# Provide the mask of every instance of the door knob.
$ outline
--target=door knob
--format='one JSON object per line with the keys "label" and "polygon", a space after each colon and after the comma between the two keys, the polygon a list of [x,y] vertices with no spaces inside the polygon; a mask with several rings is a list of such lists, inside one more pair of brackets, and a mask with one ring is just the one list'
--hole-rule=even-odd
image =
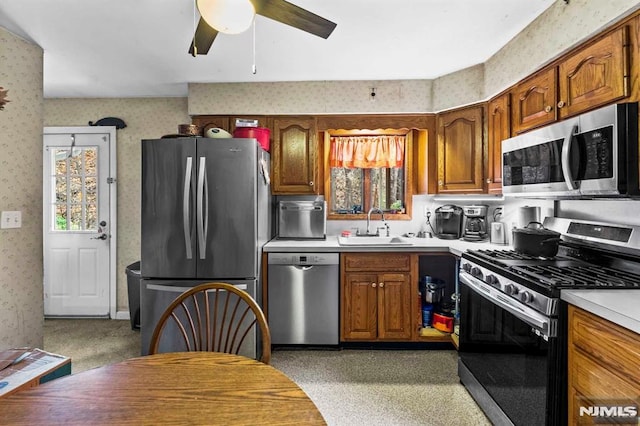
{"label": "door knob", "polygon": [[105,240],[108,238],[107,234],[103,233],[103,234],[98,235],[100,236],[93,237],[90,239]]}

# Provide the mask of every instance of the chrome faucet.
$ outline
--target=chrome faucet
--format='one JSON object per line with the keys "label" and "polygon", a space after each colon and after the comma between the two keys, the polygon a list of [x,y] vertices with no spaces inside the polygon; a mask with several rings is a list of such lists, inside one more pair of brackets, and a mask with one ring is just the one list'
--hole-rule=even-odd
{"label": "chrome faucet", "polygon": [[367,220],[366,235],[373,235],[378,236],[379,234],[379,230],[377,229],[375,234],[370,234],[369,227],[370,227],[370,223],[371,213],[375,211],[379,212],[381,215],[381,219],[383,223],[385,223],[385,225],[387,229],[387,234],[389,234],[389,227],[385,222],[384,213],[381,209],[374,207],[368,211],[367,216]]}

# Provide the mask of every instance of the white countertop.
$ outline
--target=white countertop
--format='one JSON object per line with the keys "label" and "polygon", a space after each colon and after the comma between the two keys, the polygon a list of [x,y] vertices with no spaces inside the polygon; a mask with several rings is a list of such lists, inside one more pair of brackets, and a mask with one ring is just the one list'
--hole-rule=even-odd
{"label": "white countertop", "polygon": [[[507,250],[512,248],[511,246],[492,244],[488,242],[472,242],[461,240],[448,240],[435,238],[401,237],[414,244],[410,245],[396,246],[378,246],[364,245],[360,246],[352,245],[347,246],[339,244],[337,236],[327,236],[325,240],[280,240],[274,239],[267,243],[262,249],[266,252],[387,252],[391,251],[396,252],[447,252],[460,256],[464,251],[474,249]],[[364,238],[362,237],[350,237],[353,238]]]}
{"label": "white countertop", "polygon": [[640,289],[632,289],[630,290],[563,290],[561,293],[561,299],[569,303],[592,313],[630,330],[640,334]]}

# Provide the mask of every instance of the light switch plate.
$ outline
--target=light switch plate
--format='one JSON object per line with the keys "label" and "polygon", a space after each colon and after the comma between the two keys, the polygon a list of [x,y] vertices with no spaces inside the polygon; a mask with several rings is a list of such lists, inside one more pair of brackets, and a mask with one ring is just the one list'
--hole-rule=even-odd
{"label": "light switch plate", "polygon": [[21,228],[21,211],[2,211],[0,218],[0,228],[4,229],[15,228]]}

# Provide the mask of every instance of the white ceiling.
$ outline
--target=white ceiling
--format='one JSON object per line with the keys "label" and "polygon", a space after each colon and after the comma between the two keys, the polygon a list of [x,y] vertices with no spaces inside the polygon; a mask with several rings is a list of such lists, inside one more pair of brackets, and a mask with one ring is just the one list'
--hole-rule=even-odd
{"label": "white ceiling", "polygon": [[196,23],[193,0],[0,0],[0,26],[41,46],[44,51],[44,97],[126,97],[187,96],[187,82],[253,82],[276,81],[425,79],[432,79],[485,61],[557,0],[289,0],[297,5],[337,23],[334,33],[326,40],[260,16],[255,19],[255,54],[256,74],[252,74],[253,56],[252,29],[240,35],[219,34],[208,55],[195,58],[187,53]]}

